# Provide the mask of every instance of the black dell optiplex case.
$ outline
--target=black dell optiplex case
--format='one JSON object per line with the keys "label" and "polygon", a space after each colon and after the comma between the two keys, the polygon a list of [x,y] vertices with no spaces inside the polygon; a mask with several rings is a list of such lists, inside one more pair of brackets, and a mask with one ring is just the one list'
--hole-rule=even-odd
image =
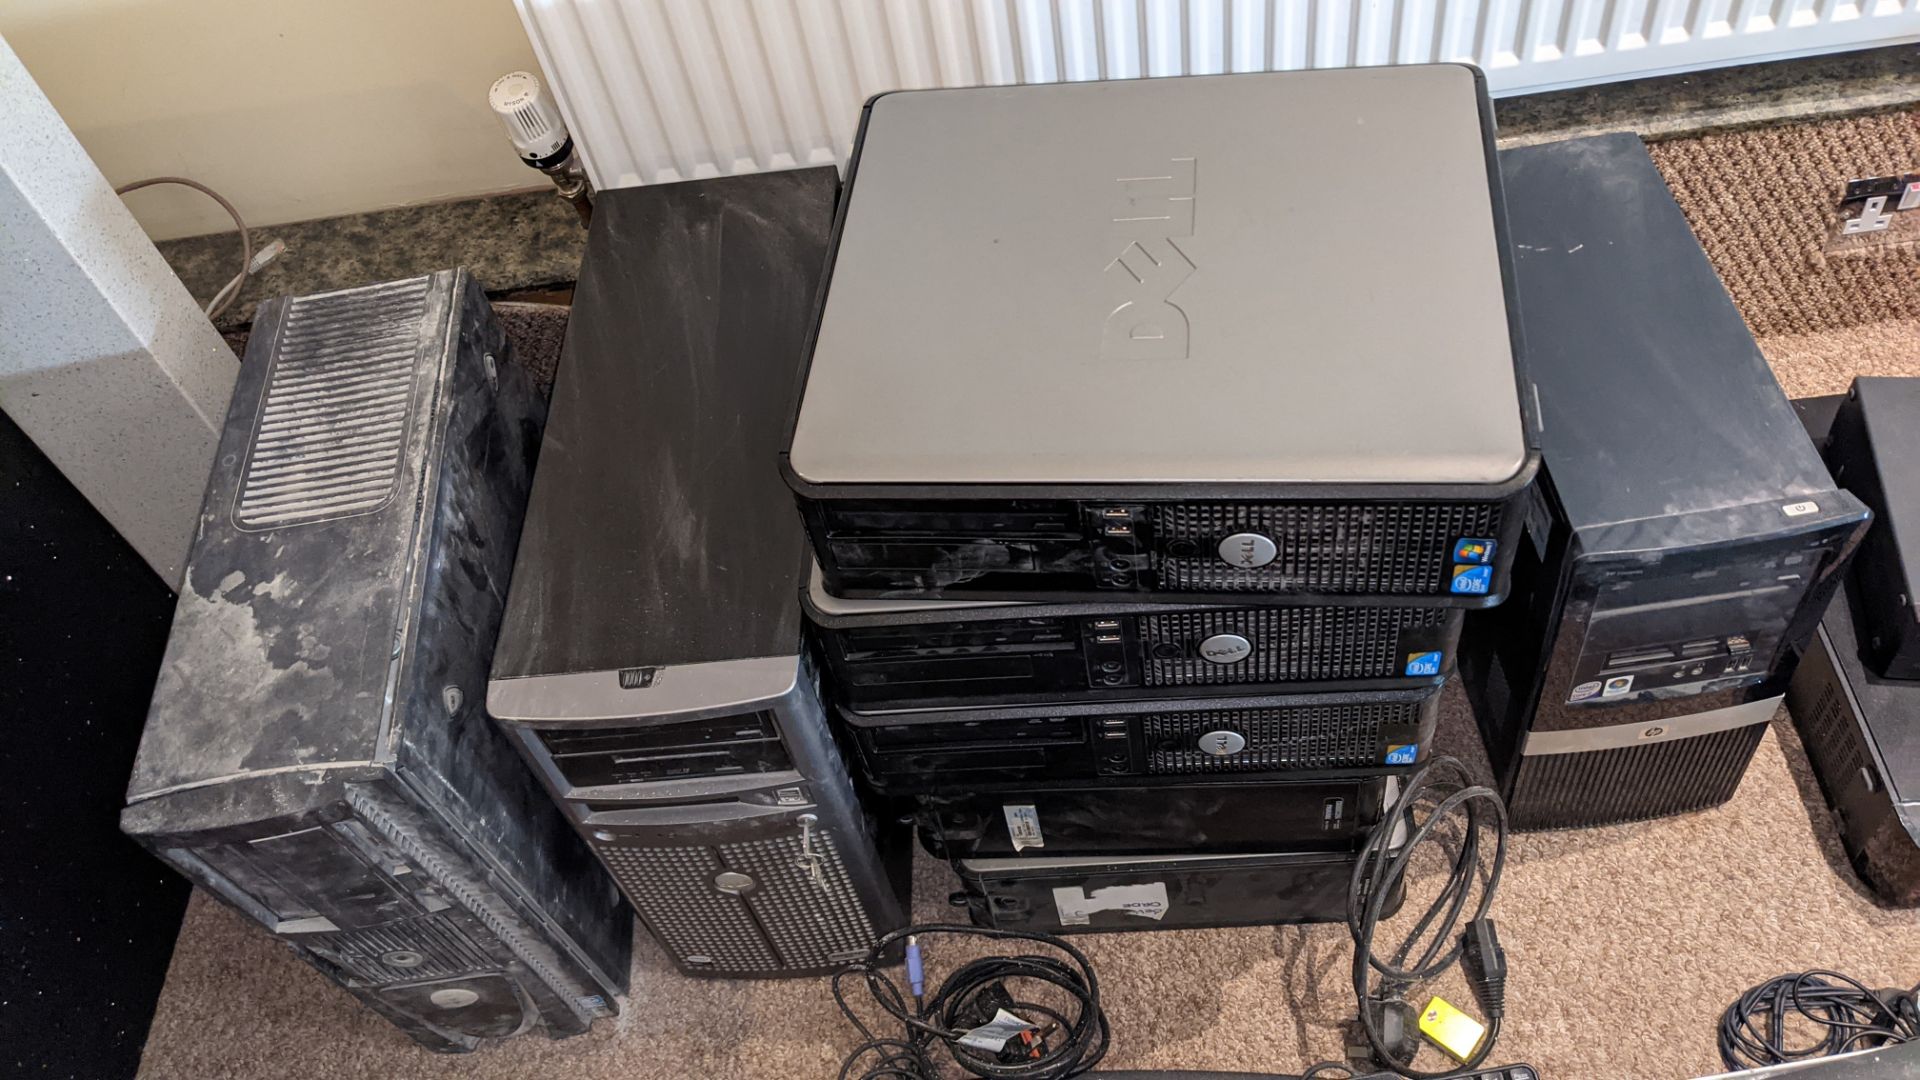
{"label": "black dell optiplex case", "polygon": [[1907,568],[1920,565],[1920,456],[1920,378],[1857,377],[1834,418],[1824,453],[1836,481],[1870,507],[1875,518],[1852,565],[1850,597],[1862,631],[1863,653],[1877,673],[1891,679],[1920,679],[1920,611]]}
{"label": "black dell optiplex case", "polygon": [[[1064,933],[1208,928],[1340,921],[1349,911],[1348,893],[1358,854],[1349,850],[1292,850],[1262,853],[1198,853],[1136,857],[1090,856],[960,859],[952,864],[962,888],[948,898],[953,905],[965,908],[975,925],[1013,930]],[[1398,911],[1404,895],[1404,880],[1399,880],[1383,909],[1388,916]]]}
{"label": "black dell optiplex case", "polygon": [[123,812],[121,827],[192,881],[273,934],[308,962],[427,1048],[455,1052],[525,1032],[572,1036],[613,1011],[627,985],[632,925],[627,905],[483,708],[486,675],[546,410],[472,278],[457,272],[262,304],[239,373]]}
{"label": "black dell optiplex case", "polygon": [[[1487,607],[1501,602],[1538,457],[1532,390],[1520,365],[1491,109],[1480,72],[1463,64],[893,92],[869,101],[855,143],[803,391],[782,465],[802,507],[829,594],[840,597]],[[1291,208],[1368,206],[1362,214],[1294,212]],[[1421,161],[1421,183],[1405,183],[1405,161]]]}
{"label": "black dell optiplex case", "polygon": [[1844,592],[1835,598],[1792,679],[1786,700],[1815,774],[1836,817],[1843,845],[1859,876],[1888,903],[1920,908],[1920,681],[1888,678],[1872,672],[1866,664],[1849,598]]}
{"label": "black dell optiplex case", "polygon": [[1309,607],[1038,603],[840,599],[827,593],[817,570],[805,598],[805,611],[842,703],[867,714],[917,709],[1332,691],[1394,690],[1440,685],[1452,674],[1463,612],[1454,608],[1376,606]]}
{"label": "black dell optiplex case", "polygon": [[864,955],[877,938],[903,924],[908,838],[878,829],[860,803],[821,706],[818,676],[804,648],[799,595],[806,569],[806,539],[773,463],[798,386],[805,333],[826,247],[838,179],[828,167],[601,192],[597,205],[489,687],[488,708],[508,729],[675,963],[690,974],[744,977],[821,973]]}
{"label": "black dell optiplex case", "polygon": [[1870,516],[1859,500],[1836,487],[1639,140],[1619,134],[1509,150],[1501,153],[1530,362],[1541,400],[1545,462],[1540,502],[1517,554],[1514,597],[1500,610],[1468,614],[1458,664],[1514,822],[1520,828],[1578,827],[1653,817],[1718,805],[1733,794],[1787,684],[1794,650],[1810,637]]}
{"label": "black dell optiplex case", "polygon": [[1426,759],[1436,725],[1440,687],[1407,690],[1141,702],[1107,702],[866,714],[840,708],[839,721],[858,747],[864,771],[873,788],[897,796],[1063,781],[1145,781],[1172,784],[1210,776],[1250,776],[1409,767]]}

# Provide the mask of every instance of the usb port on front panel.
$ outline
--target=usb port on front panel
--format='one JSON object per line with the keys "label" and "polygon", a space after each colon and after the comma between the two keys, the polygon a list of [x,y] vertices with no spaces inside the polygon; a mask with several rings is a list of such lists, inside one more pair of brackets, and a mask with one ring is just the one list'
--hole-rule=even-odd
{"label": "usb port on front panel", "polygon": [[1095,642],[1103,644],[1116,644],[1122,641],[1121,635],[1117,634],[1100,634],[1095,636]]}
{"label": "usb port on front panel", "polygon": [[1118,630],[1121,622],[1117,619],[1101,619],[1096,621],[1092,624],[1095,630]]}

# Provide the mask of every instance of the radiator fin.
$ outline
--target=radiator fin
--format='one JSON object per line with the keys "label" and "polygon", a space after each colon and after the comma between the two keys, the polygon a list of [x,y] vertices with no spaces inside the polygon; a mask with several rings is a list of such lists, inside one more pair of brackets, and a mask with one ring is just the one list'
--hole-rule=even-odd
{"label": "radiator fin", "polygon": [[1718,806],[1733,796],[1768,726],[1764,722],[1725,731],[1642,745],[1593,751],[1523,756],[1508,805],[1512,822],[1519,829],[1579,828],[1656,818]]}
{"label": "radiator fin", "polygon": [[[1383,761],[1385,729],[1391,726],[1417,726],[1421,721],[1421,702],[1400,703],[1362,703],[1152,714],[1144,716],[1149,774],[1190,774],[1344,768],[1376,766]],[[1198,748],[1200,735],[1221,730],[1239,733],[1247,742],[1240,752],[1216,757]]]}
{"label": "radiator fin", "polygon": [[237,526],[262,531],[376,512],[391,499],[400,477],[416,382],[416,356],[422,337],[430,278],[418,278],[341,294],[301,298],[291,301],[270,361],[272,365],[234,511]]}
{"label": "radiator fin", "polygon": [[[1455,613],[1437,608],[1354,607],[1350,608],[1269,608],[1233,611],[1190,611],[1137,616],[1136,631],[1145,648],[1144,680],[1148,686],[1173,686],[1401,677],[1406,662],[1398,647],[1402,629],[1439,627]],[[1254,647],[1248,658],[1231,664],[1215,664],[1194,654],[1194,646],[1217,633],[1243,635]],[[1164,658],[1153,655],[1154,645],[1181,644],[1186,655]]]}
{"label": "radiator fin", "polygon": [[[1162,589],[1207,592],[1441,595],[1449,591],[1452,546],[1458,539],[1498,537],[1503,504],[1488,502],[1444,503],[1255,503],[1211,502],[1157,505],[1151,508],[1159,582]],[[1243,531],[1265,535],[1278,547],[1276,557],[1263,567],[1248,568],[1231,565],[1218,558],[1218,543]],[[1189,547],[1189,555],[1167,554]]]}

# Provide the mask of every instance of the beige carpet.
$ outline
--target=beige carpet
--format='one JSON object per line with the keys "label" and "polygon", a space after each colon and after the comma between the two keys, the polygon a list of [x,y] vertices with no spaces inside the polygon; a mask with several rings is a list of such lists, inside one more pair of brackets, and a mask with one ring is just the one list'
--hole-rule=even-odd
{"label": "beige carpet", "polygon": [[[1655,823],[1518,838],[1496,909],[1512,967],[1507,1022],[1495,1059],[1532,1062],[1550,1080],[1689,1077],[1717,1070],[1713,1031],[1720,1009],[1745,987],[1788,970],[1829,966],[1876,985],[1920,982],[1920,912],[1881,910],[1864,895],[1848,868],[1792,727],[1779,717],[1733,802],[1717,810]],[[151,1078],[563,1078],[567,1080],[830,1077],[856,1038],[833,1009],[823,981],[735,983],[681,979],[645,937],[638,942],[632,994],[621,1016],[572,1041],[522,1039],[457,1059],[426,1054],[226,909],[199,896],[190,907],[140,1075]],[[1836,260],[1821,254],[1821,220],[1835,174],[1920,168],[1919,115],[1901,115],[1661,144],[1655,152],[1792,395],[1842,391],[1854,373],[1920,374],[1920,259],[1911,247]],[[1352,1008],[1345,929],[1321,926],[1080,937],[1097,967],[1115,1032],[1109,1066],[1295,1070],[1341,1051],[1340,1025]],[[1450,690],[1441,747],[1485,766],[1460,695]],[[915,887],[919,918],[945,919],[946,868],[922,858]],[[1726,187],[1737,178],[1765,190],[1744,210],[1727,202]],[[955,958],[931,956],[936,973]]]}

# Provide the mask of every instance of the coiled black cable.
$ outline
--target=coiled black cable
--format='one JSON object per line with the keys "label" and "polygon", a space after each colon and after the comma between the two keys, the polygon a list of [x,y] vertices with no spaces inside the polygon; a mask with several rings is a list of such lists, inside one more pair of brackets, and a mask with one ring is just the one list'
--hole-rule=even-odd
{"label": "coiled black cable", "polygon": [[[1910,990],[1872,990],[1853,978],[1835,972],[1818,970],[1780,975],[1746,991],[1722,1015],[1717,1039],[1722,1060],[1729,1070],[1744,1070],[1920,1039],[1920,986]],[[1787,1025],[1796,1018],[1821,1033],[1813,1043],[1789,1047]]]}
{"label": "coiled black cable", "polygon": [[[945,924],[906,927],[882,937],[863,960],[834,975],[831,987],[837,1006],[866,1040],[843,1061],[840,1080],[938,1080],[933,1060],[935,1047],[942,1047],[960,1067],[974,1075],[995,1080],[1064,1080],[1092,1069],[1107,1052],[1110,1033],[1093,968],[1083,953],[1062,939],[1049,934]],[[896,944],[939,935],[1037,943],[1059,951],[1066,959],[1049,955],[992,956],[967,962],[943,980],[930,997],[905,991],[884,966],[883,957]],[[1006,1063],[999,1054],[963,1045],[958,1040],[1002,1007],[1043,1029],[1023,1057]],[[879,1007],[906,1028],[902,1037],[879,1037],[857,1016],[844,994],[843,979],[861,975]],[[1060,1006],[1030,999],[1034,983],[1053,988]],[[916,954],[909,973],[918,979],[919,962]]]}
{"label": "coiled black cable", "polygon": [[[1475,1069],[1485,1062],[1498,1036],[1504,1007],[1504,957],[1469,956],[1469,981],[1488,1016],[1487,1031],[1468,1061],[1458,1068],[1435,1072],[1415,1069],[1384,1038],[1369,1003],[1374,997],[1396,998],[1415,985],[1441,975],[1460,959],[1464,945],[1460,928],[1477,880],[1479,897],[1466,924],[1472,927],[1486,919],[1503,871],[1508,839],[1506,804],[1494,789],[1478,784],[1459,759],[1443,756],[1434,758],[1410,777],[1394,804],[1364,844],[1349,883],[1347,925],[1354,943],[1353,980],[1362,1025],[1376,1058],[1404,1076],[1427,1080]],[[1464,811],[1450,875],[1439,893],[1387,959],[1375,954],[1375,938],[1389,898],[1399,895],[1409,866],[1419,848],[1435,837],[1436,829]],[[1492,835],[1492,854],[1482,870],[1483,836]],[[1411,832],[1397,848],[1392,844],[1403,822]],[[1372,983],[1376,973],[1383,982],[1377,993]]]}

